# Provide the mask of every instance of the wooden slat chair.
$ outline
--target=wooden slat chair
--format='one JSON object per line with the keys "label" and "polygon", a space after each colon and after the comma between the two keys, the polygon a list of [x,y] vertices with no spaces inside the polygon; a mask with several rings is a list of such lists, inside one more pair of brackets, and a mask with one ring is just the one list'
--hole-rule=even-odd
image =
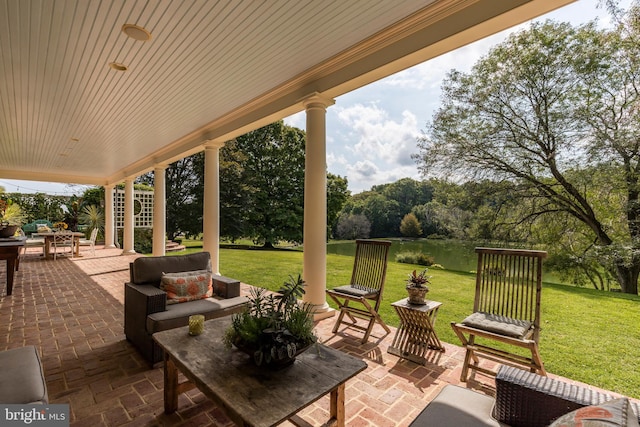
{"label": "wooden slat chair", "polygon": [[[348,285],[337,287],[326,291],[330,298],[337,303],[340,312],[332,332],[336,334],[342,322],[351,327],[365,332],[361,342],[366,343],[376,321],[383,327],[387,334],[391,332],[378,313],[386,277],[388,253],[391,242],[384,240],[356,240],[356,251],[351,279]],[[368,321],[367,326],[357,325],[357,317]],[[351,323],[344,321],[345,314],[349,317]],[[357,306],[349,305],[356,302]]]}
{"label": "wooden slat chair", "polygon": [[[478,259],[473,313],[459,323],[452,322],[451,326],[461,341],[466,350],[460,381],[467,381],[470,369],[482,372],[489,375],[496,375],[493,371],[479,365],[479,355],[489,360],[508,364],[523,365],[531,371],[546,375],[538,347],[540,326],[540,304],[543,260],[548,254],[542,251],[484,248],[476,248]],[[527,351],[513,352],[504,350],[504,345],[496,347],[497,342],[528,349],[532,353],[530,357],[523,355]],[[477,337],[482,338],[482,344],[476,342]]]}

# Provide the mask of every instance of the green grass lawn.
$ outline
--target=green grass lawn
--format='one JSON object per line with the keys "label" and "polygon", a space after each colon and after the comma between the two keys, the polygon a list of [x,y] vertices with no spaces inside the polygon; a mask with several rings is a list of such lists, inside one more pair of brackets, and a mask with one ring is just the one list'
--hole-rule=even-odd
{"label": "green grass lawn", "polygon": [[[545,367],[549,372],[634,397],[640,399],[640,297],[553,284],[544,283],[542,298],[542,327],[540,347]],[[220,272],[249,284],[275,290],[291,275],[296,275],[302,271],[303,252],[292,250],[223,249],[220,254]],[[441,270],[430,269],[432,283],[426,298],[442,302],[435,327],[439,338],[443,341],[459,345],[459,341],[450,327],[450,322],[462,320],[472,310],[475,275]],[[389,325],[398,326],[399,320],[390,304],[407,296],[404,284],[408,274],[415,268],[421,267],[389,261],[387,279],[380,311],[382,317]],[[348,283],[354,261],[351,256],[327,255],[327,287],[331,288]],[[199,251],[198,243],[192,242],[190,251]]]}

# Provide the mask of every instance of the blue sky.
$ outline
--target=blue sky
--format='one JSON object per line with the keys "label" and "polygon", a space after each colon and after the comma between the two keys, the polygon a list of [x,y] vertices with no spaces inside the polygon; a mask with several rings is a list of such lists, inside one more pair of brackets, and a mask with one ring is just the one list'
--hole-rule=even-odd
{"label": "blue sky", "polygon": [[[370,189],[374,185],[392,182],[405,177],[420,179],[416,164],[411,158],[412,154],[417,153],[416,140],[439,105],[441,93],[440,87],[445,74],[452,69],[466,71],[493,46],[504,40],[510,33],[526,27],[530,24],[525,23],[408,69],[337,98],[335,105],[327,109],[327,167],[330,172],[347,178],[350,191],[354,194]],[[599,0],[580,0],[535,20],[551,19],[579,24],[587,22],[597,17],[602,26],[609,22],[606,11],[597,7]],[[80,194],[87,186],[28,181],[4,180],[0,178],[0,185],[8,192],[43,192],[51,194]],[[284,119],[286,124],[305,129],[305,116],[302,112]],[[628,5],[629,0],[623,0],[622,5]]]}

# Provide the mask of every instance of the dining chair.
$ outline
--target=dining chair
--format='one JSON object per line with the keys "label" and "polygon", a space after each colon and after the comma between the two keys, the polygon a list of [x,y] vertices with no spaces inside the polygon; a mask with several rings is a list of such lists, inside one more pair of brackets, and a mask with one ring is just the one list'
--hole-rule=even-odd
{"label": "dining chair", "polygon": [[90,247],[92,251],[92,255],[95,256],[95,243],[97,236],[98,232],[98,228],[94,228],[92,231],[89,239],[80,239],[78,243],[80,247],[81,246],[90,246]]}
{"label": "dining chair", "polygon": [[56,260],[58,255],[58,248],[62,249],[62,255],[64,255],[65,249],[69,248],[71,257],[73,257],[74,245],[73,236],[72,232],[66,231],[60,231],[54,233],[52,241],[54,250],[54,260]]}
{"label": "dining chair", "polygon": [[25,239],[25,244],[22,250],[23,255],[25,255],[28,248],[36,247],[42,249],[42,255],[44,255],[45,247],[45,238],[39,238],[27,237],[23,229],[21,227],[18,231],[20,237]]}

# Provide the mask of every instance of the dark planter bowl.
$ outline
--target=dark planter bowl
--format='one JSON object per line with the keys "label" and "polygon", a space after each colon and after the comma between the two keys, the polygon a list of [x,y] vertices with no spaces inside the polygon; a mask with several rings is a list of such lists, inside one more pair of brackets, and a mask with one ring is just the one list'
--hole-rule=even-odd
{"label": "dark planter bowl", "polygon": [[295,362],[296,357],[308,349],[313,343],[310,343],[302,347],[296,346],[296,352],[291,356],[286,354],[286,350],[282,350],[278,353],[276,350],[276,357],[268,360],[263,356],[259,361],[256,357],[257,345],[249,344],[238,341],[234,343],[235,348],[248,355],[252,363],[258,366],[274,370],[278,370],[291,365]]}
{"label": "dark planter bowl", "polygon": [[3,225],[5,226],[0,226],[0,238],[6,238],[14,236],[14,235],[20,226],[18,225]]}

